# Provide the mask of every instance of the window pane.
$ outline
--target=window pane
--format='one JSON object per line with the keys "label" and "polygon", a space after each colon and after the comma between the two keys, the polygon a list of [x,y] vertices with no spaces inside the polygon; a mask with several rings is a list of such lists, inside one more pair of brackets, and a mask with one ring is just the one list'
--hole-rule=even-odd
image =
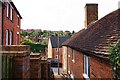
{"label": "window pane", "polygon": [[10,45],[12,45],[12,39],[13,35],[12,31],[10,31]]}
{"label": "window pane", "polygon": [[84,56],[84,73],[88,75],[89,75],[89,57],[85,55]]}
{"label": "window pane", "polygon": [[8,45],[9,39],[8,41],[9,33],[8,35],[8,30],[6,30],[6,45]]}
{"label": "window pane", "polygon": [[10,8],[10,20],[12,20],[13,16],[13,10],[11,6]]}
{"label": "window pane", "polygon": [[9,17],[9,6],[7,2],[7,17]]}

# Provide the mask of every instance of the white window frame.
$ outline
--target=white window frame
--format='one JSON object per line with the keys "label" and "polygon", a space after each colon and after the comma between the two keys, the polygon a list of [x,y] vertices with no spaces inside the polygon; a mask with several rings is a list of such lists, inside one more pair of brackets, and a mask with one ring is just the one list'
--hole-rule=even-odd
{"label": "white window frame", "polygon": [[6,30],[6,45],[9,45],[9,32],[10,31]]}
{"label": "white window frame", "polygon": [[56,54],[55,58],[58,59],[60,58],[60,55]]}
{"label": "white window frame", "polygon": [[13,33],[14,32],[10,31],[10,45],[12,45],[13,41]]}
{"label": "white window frame", "polygon": [[11,5],[10,6],[10,20],[13,20],[13,9]]}
{"label": "white window frame", "polygon": [[9,3],[7,3],[7,17],[9,17]]}
{"label": "white window frame", "polygon": [[70,74],[71,80],[74,80],[74,75],[72,74]]}
{"label": "white window frame", "polygon": [[17,32],[16,37],[16,45],[18,45],[18,44],[19,32]]}
{"label": "white window frame", "polygon": [[13,20],[13,9],[10,3],[8,1],[7,6],[7,17],[11,20]]}
{"label": "white window frame", "polygon": [[75,64],[75,57],[74,50],[72,50],[72,60]]}
{"label": "white window frame", "polygon": [[84,72],[83,76],[86,80],[90,80],[89,75],[89,68],[90,70],[89,66],[90,68],[89,64],[90,66],[89,61],[89,56],[85,55],[84,56]]}
{"label": "white window frame", "polygon": [[58,52],[58,48],[56,48],[56,52]]}
{"label": "white window frame", "polygon": [[18,22],[17,25],[18,29],[20,26],[19,15],[17,15]]}

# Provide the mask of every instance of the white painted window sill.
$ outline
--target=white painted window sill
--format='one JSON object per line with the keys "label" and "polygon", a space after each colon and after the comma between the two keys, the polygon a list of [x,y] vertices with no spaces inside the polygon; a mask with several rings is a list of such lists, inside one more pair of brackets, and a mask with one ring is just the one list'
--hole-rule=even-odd
{"label": "white painted window sill", "polygon": [[83,74],[83,76],[85,79],[86,80],[90,80],[89,76],[87,74]]}
{"label": "white painted window sill", "polygon": [[75,62],[75,60],[71,60],[73,61],[74,64]]}
{"label": "white painted window sill", "polygon": [[70,57],[70,55],[67,56]]}

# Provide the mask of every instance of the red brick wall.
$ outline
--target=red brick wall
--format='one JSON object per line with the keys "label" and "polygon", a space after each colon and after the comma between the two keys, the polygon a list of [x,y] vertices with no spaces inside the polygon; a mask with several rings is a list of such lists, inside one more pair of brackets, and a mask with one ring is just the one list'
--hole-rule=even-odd
{"label": "red brick wall", "polygon": [[[113,74],[110,63],[108,63],[110,62],[103,59],[99,58],[92,55],[90,55],[90,78],[114,78],[113,75]],[[78,51],[74,50],[75,62],[72,61],[72,49],[70,48],[68,48],[68,57],[69,55],[68,60],[68,72],[70,68],[70,74],[74,74],[73,75],[75,79],[79,78],[83,78],[84,68],[84,57],[83,53],[82,53]]]}
{"label": "red brick wall", "polygon": [[41,80],[49,80],[50,78],[50,73],[49,75],[50,71],[50,63],[46,60],[41,59]]}
{"label": "red brick wall", "polygon": [[[16,11],[13,9],[13,20],[12,21],[10,19],[7,18],[7,6],[6,5],[8,4],[6,2],[5,9],[4,9],[4,22],[3,25],[4,25],[4,30],[3,30],[3,33],[4,35],[3,35],[3,45],[5,45],[6,42],[6,30],[9,30],[9,35],[10,35],[10,31],[12,31],[13,32],[13,45],[16,45],[16,37],[17,37],[17,32],[19,32],[19,34],[18,34],[18,44],[20,44],[20,27],[17,26],[18,25],[18,17],[17,17],[17,14]],[[9,42],[10,42],[10,39]],[[19,19],[20,20],[20,19]],[[21,21],[20,22],[21,22]]]}
{"label": "red brick wall", "polygon": [[41,67],[40,54],[33,54],[35,55],[31,54],[30,57],[30,77],[31,79],[35,79],[40,80],[41,78]]}
{"label": "red brick wall", "polygon": [[98,5],[96,4],[86,4],[85,9],[85,27],[87,28],[88,25],[92,22],[98,20]]}
{"label": "red brick wall", "polygon": [[10,77],[15,78],[19,78],[23,79],[30,78],[30,71],[29,73],[30,69],[30,59],[29,61],[30,55],[30,47],[28,46],[19,46],[15,45],[17,46],[2,46],[2,52],[3,50],[2,54],[3,56],[12,57],[12,73],[11,71],[12,76]]}
{"label": "red brick wall", "polygon": [[[70,65],[70,74],[73,74],[74,76],[74,78],[78,79],[79,78],[83,78],[83,74],[82,76],[83,72],[83,54],[79,52],[74,50],[75,55],[74,53],[75,57],[75,62],[72,61],[72,49],[70,48],[69,47],[68,51],[70,55],[69,59],[68,60],[68,65],[69,65]],[[68,67],[68,71],[69,70],[69,66]]]}
{"label": "red brick wall", "polygon": [[30,78],[30,62],[29,64],[30,61],[29,60],[30,56],[28,55],[24,56],[17,56],[13,58],[13,78],[24,78],[22,79]]}
{"label": "red brick wall", "polygon": [[[2,3],[0,1],[0,32],[3,32],[2,31]],[[2,34],[0,33],[0,45],[2,45]]]}
{"label": "red brick wall", "polygon": [[102,59],[98,58],[94,56],[90,56],[90,78],[113,78],[113,76],[111,66],[109,62]]}
{"label": "red brick wall", "polygon": [[[58,52],[56,52],[56,49],[58,48],[54,48],[52,49],[53,53],[52,55],[53,59],[54,59],[58,60],[59,59],[56,59],[56,54],[57,56]],[[62,62],[62,48],[59,48],[59,57],[60,55],[59,62]]]}

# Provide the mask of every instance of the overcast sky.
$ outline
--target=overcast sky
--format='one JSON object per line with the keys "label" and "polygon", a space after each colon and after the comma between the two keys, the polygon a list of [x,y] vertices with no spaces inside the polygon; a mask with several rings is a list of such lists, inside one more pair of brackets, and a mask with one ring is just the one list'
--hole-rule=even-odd
{"label": "overcast sky", "polygon": [[21,28],[24,29],[35,29],[50,30],[54,31],[55,30],[61,30],[78,31],[83,28],[84,28],[84,19],[85,21],[84,7],[86,3],[98,3],[98,7],[99,19],[106,15],[107,14],[117,9],[118,9],[118,3],[120,0],[12,0],[20,13],[23,18],[21,22]]}

